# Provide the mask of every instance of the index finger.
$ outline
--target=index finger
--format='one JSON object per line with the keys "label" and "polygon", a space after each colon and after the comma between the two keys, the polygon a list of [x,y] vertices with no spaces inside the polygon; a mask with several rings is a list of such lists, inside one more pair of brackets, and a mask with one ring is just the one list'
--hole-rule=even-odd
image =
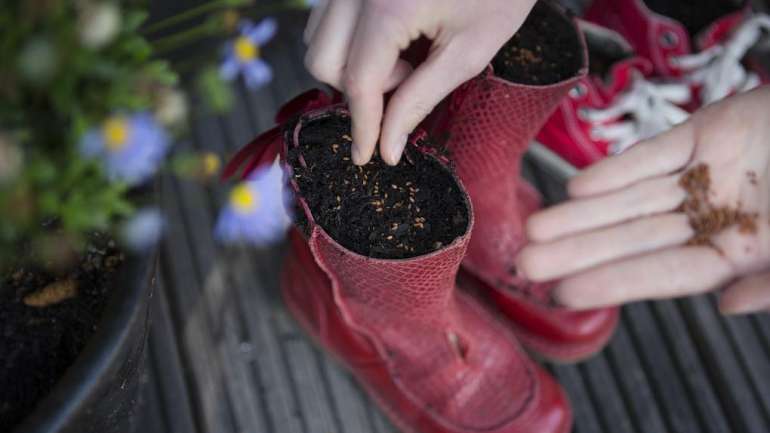
{"label": "index finger", "polygon": [[659,135],[638,143],[622,154],[602,160],[586,169],[569,181],[568,188],[571,197],[585,197],[620,190],[643,180],[670,174],[682,168],[690,161],[695,145],[695,136],[692,121],[687,121]]}
{"label": "index finger", "polygon": [[396,38],[399,32],[392,18],[373,12],[371,6],[367,5],[361,15],[354,37],[343,81],[343,87],[347,96],[352,117],[352,132],[353,142],[352,159],[355,164],[362,165],[370,160],[378,140],[383,112],[383,98],[391,73],[395,69],[402,44]]}

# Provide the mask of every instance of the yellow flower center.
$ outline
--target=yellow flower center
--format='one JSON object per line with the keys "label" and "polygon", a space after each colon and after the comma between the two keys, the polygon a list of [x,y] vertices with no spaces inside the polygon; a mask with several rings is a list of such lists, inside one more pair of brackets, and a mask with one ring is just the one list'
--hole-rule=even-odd
{"label": "yellow flower center", "polygon": [[215,174],[219,171],[221,164],[220,158],[217,154],[211,153],[206,153],[203,158],[203,168],[205,176],[211,176]]}
{"label": "yellow flower center", "polygon": [[250,39],[245,36],[239,36],[235,41],[234,45],[234,49],[236,57],[242,62],[247,62],[253,60],[259,56],[260,54],[259,46],[253,43]]}
{"label": "yellow flower center", "polygon": [[252,190],[247,184],[242,184],[235,187],[230,194],[230,203],[237,212],[244,213],[249,213],[258,207],[259,203],[259,197],[257,192]]}
{"label": "yellow flower center", "polygon": [[107,149],[114,152],[118,151],[126,145],[129,131],[129,127],[127,122],[124,118],[115,116],[117,117],[112,117],[106,120],[103,127],[103,135]]}

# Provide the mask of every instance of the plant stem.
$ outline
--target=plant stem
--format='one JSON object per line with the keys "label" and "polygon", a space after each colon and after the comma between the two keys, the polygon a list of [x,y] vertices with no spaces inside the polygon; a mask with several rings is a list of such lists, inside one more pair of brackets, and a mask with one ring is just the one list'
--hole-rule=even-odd
{"label": "plant stem", "polygon": [[156,54],[162,54],[182,46],[197,39],[215,35],[220,29],[207,22],[192,28],[152,41]]}
{"label": "plant stem", "polygon": [[[220,33],[224,34],[229,33],[215,17],[211,17],[206,21],[191,28],[166,36],[150,41],[155,48],[156,54],[162,54],[199,39],[216,35]],[[278,2],[260,7],[252,7],[239,11],[241,16],[259,17],[283,11],[294,10],[302,10],[307,9],[299,5],[292,2],[287,3]],[[214,7],[209,5],[232,3],[232,0],[216,0],[201,6],[206,6],[213,10]],[[191,11],[199,8],[192,8]]]}
{"label": "plant stem", "polygon": [[214,0],[192,8],[152,24],[140,31],[145,35],[157,32],[204,14],[222,9],[230,8],[237,9],[241,8],[248,10],[240,12],[246,16],[255,16],[278,12],[285,10],[303,10],[308,8],[294,1],[282,2],[274,3],[266,6],[257,8],[247,5],[233,5],[231,0]]}
{"label": "plant stem", "polygon": [[306,7],[291,1],[287,2],[281,2],[273,3],[264,7],[256,8],[246,8],[240,12],[242,16],[247,16],[257,18],[266,15],[284,11],[297,10],[310,10]]}
{"label": "plant stem", "polygon": [[227,7],[231,4],[231,0],[212,0],[211,2],[205,3],[184,11],[172,16],[159,21],[141,30],[144,35],[159,31],[175,25],[203,14]]}

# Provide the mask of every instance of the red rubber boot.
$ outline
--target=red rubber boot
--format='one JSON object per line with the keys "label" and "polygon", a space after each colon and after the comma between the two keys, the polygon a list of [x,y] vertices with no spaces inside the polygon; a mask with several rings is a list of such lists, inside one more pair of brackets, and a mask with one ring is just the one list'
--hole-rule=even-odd
{"label": "red rubber boot", "polygon": [[518,276],[514,264],[517,253],[525,244],[524,222],[529,215],[540,206],[540,199],[535,191],[520,175],[521,158],[531,140],[569,90],[586,74],[587,55],[584,41],[574,22],[560,8],[541,1],[536,7],[542,9],[537,13],[557,14],[565,27],[573,30],[575,40],[580,40],[578,56],[582,59],[582,66],[569,78],[547,85],[527,85],[514,83],[497,76],[491,64],[481,75],[458,88],[437,110],[426,123],[435,137],[446,137],[448,149],[474,206],[476,223],[462,267],[461,284],[471,284],[490,296],[493,301],[508,318],[521,342],[528,348],[551,360],[569,362],[587,357],[601,349],[613,333],[618,317],[618,310],[614,308],[575,312],[556,307],[550,302],[552,285],[530,283]]}
{"label": "red rubber boot", "polygon": [[[473,298],[455,291],[455,279],[469,240],[473,219],[470,203],[466,201],[469,222],[466,232],[448,245],[432,253],[408,259],[390,260],[365,257],[343,247],[317,225],[296,184],[291,180],[300,209],[307,221],[304,234],[297,229],[290,231],[291,247],[282,274],[282,291],[288,308],[306,331],[348,368],[395,424],[405,433],[458,433],[462,432],[511,433],[567,433],[571,426],[571,410],[563,392],[553,379],[523,353],[512,333]],[[296,100],[287,105],[303,113],[295,125],[279,135],[273,131],[256,141],[278,143],[284,166],[289,146],[298,146],[299,131],[307,124],[335,113],[347,113],[340,104],[305,112],[301,107],[319,107],[317,103],[298,104]],[[254,152],[255,145],[251,145],[251,161],[270,160]],[[234,166],[246,159],[241,153]]]}

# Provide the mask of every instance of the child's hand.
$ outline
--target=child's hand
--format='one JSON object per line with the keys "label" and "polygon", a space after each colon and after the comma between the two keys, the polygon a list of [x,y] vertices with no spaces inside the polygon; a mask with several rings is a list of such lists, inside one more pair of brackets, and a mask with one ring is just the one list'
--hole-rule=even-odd
{"label": "child's hand", "polygon": [[[518,257],[520,271],[533,281],[561,280],[554,296],[564,305],[576,308],[590,308],[644,299],[666,298],[701,293],[729,285],[720,302],[721,311],[728,313],[742,313],[770,309],[770,86],[720,102],[695,113],[689,121],[664,134],[641,143],[623,154],[598,163],[570,181],[568,190],[573,200],[533,215],[526,226],[531,242]],[[726,207],[740,211],[744,225],[733,225],[710,238],[713,246],[685,246],[695,233],[685,214],[677,210],[689,196],[680,185],[682,174],[702,163],[709,167],[711,182],[707,200],[715,207]]]}
{"label": "child's hand", "polygon": [[[382,158],[394,166],[400,158],[408,135],[440,101],[459,85],[481,72],[499,49],[523,23],[535,0],[488,0],[482,1],[448,0],[321,0],[312,13],[305,32],[305,39],[309,46],[305,61],[310,72],[319,80],[329,84],[346,93],[352,113],[354,146],[352,156],[355,164],[364,164],[369,161],[380,138]],[[400,51],[422,35],[433,40],[432,50],[427,60],[412,72],[410,66],[399,58]],[[398,86],[389,103],[383,116],[383,94]]]}

